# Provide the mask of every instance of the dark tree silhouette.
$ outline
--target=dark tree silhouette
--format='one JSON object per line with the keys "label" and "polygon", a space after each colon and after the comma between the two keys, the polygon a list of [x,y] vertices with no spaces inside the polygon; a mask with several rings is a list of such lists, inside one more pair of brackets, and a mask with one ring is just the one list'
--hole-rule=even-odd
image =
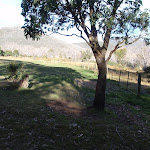
{"label": "dark tree silhouette", "polygon": [[[141,37],[145,37],[147,42],[149,42],[148,36],[147,36],[149,25],[149,12],[147,11],[141,12],[139,7],[143,4],[141,0],[22,0],[22,14],[25,18],[24,31],[26,37],[29,37],[34,39],[38,38],[43,34],[49,31],[56,33],[60,32],[62,30],[68,30],[75,27],[78,31],[79,34],[74,33],[70,35],[75,35],[85,40],[90,47],[95,57],[98,68],[98,78],[96,88],[95,96],[93,104],[94,107],[100,110],[104,110],[105,104],[106,75],[107,74],[106,70],[106,65],[109,60],[114,52],[125,44],[131,44],[136,41]],[[106,58],[106,51],[107,51],[110,39],[115,36],[118,42],[114,49],[110,53],[108,58]],[[103,40],[103,44],[101,47],[98,41],[98,34],[102,35]]]}

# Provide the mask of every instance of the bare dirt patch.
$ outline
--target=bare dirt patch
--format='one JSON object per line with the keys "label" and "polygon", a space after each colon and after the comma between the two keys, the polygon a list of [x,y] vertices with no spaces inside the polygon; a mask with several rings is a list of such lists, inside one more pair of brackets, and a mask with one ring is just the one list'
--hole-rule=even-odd
{"label": "bare dirt patch", "polygon": [[79,104],[74,102],[70,102],[66,100],[51,100],[48,104],[48,105],[52,110],[56,111],[70,115],[76,116],[80,116],[83,112],[84,111],[86,110],[86,107],[79,105]]}

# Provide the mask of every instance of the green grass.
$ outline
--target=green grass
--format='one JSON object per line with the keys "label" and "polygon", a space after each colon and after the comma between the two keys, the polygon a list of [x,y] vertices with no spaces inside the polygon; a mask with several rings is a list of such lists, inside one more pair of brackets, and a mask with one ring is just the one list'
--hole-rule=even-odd
{"label": "green grass", "polygon": [[[127,91],[124,90],[122,91],[108,94],[107,97],[108,103],[113,104],[129,104],[133,106],[139,106],[142,111],[143,112],[147,114],[147,112],[150,116],[150,96],[145,94],[146,95],[143,95],[139,97],[134,93],[131,93]],[[112,99],[113,96],[113,101]]]}
{"label": "green grass", "polygon": [[[0,142],[0,149],[23,150],[31,150],[35,149],[46,150],[52,149],[53,150],[90,150],[95,149],[99,150],[110,149],[120,150],[128,149],[145,150],[150,148],[150,135],[148,134],[150,131],[149,125],[147,122],[150,116],[149,112],[150,100],[149,96],[144,95],[140,98],[138,98],[133,94],[120,88],[120,91],[113,92],[109,91],[106,96],[106,108],[104,112],[99,112],[94,109],[88,109],[82,113],[76,116],[67,114],[67,111],[71,110],[72,111],[81,107],[91,106],[95,90],[82,87],[78,87],[76,84],[75,79],[85,79],[94,80],[98,77],[94,72],[85,70],[79,67],[72,67],[64,64],[38,60],[28,60],[24,61],[18,60],[18,62],[24,63],[26,72],[30,75],[30,88],[26,89],[9,89],[8,87],[0,86]],[[11,60],[1,59],[0,62],[0,78],[1,80],[6,76],[5,67]],[[67,108],[66,112],[62,113],[59,108],[60,104],[63,104],[63,108]],[[58,111],[48,105],[52,106],[54,102],[58,103]],[[140,116],[137,123],[132,122],[133,117]],[[137,105],[140,110],[136,110]],[[116,86],[114,82],[111,83],[115,86]]]}

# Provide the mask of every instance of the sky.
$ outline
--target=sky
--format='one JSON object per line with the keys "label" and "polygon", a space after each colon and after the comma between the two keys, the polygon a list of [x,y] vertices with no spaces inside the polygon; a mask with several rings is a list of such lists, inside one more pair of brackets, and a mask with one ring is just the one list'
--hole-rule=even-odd
{"label": "sky", "polygon": [[[24,18],[21,14],[22,9],[21,8],[21,4],[22,0],[0,0],[0,28],[6,27],[23,26],[24,24]],[[150,0],[143,0],[143,4],[142,9],[147,8],[149,8],[150,10]],[[62,38],[62,36],[58,36],[61,38]],[[79,39],[77,38],[76,38],[77,41]],[[70,38],[69,36],[68,41]],[[75,37],[73,38],[75,39]]]}
{"label": "sky", "polygon": [[22,0],[0,0],[0,28],[5,27],[21,26],[24,24],[24,19],[22,15],[21,17],[21,10],[22,12],[21,5]]}

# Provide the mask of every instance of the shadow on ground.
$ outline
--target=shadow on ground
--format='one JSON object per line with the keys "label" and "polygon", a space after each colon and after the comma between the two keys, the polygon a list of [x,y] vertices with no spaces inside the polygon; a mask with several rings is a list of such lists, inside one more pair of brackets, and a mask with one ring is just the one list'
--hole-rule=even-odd
{"label": "shadow on ground", "polygon": [[[37,63],[22,61],[14,61],[17,63],[21,63],[25,64],[24,68],[27,74],[28,73],[30,77],[30,90],[35,96],[40,98],[45,101],[48,106],[55,110],[71,114],[75,114],[79,115],[79,114],[83,113],[86,108],[85,106],[88,105],[92,105],[93,100],[96,81],[85,80],[83,76],[78,72],[75,70],[68,67],[64,67],[61,65],[56,64],[54,68],[54,64],[50,64],[46,65],[42,63]],[[109,94],[117,92],[123,92],[124,90],[119,84],[118,82],[113,82],[109,80],[108,79],[106,93],[109,99]],[[0,68],[1,76],[6,76],[6,65],[12,61],[12,60],[1,59],[0,64]],[[6,82],[2,81],[4,79],[1,79],[1,84],[0,82],[2,89],[6,84]],[[134,83],[130,83],[129,82],[129,86],[131,86],[130,84],[134,87],[137,85]],[[126,84],[125,82],[124,82],[119,83],[122,84],[125,88]],[[93,91],[89,90],[87,89],[91,89],[92,87]],[[0,97],[4,98],[4,95]],[[90,96],[93,95],[92,97]]]}
{"label": "shadow on ground", "polygon": [[[15,150],[26,149],[30,150],[37,149],[52,149],[56,150],[61,149],[72,149],[70,150],[83,149],[87,150],[96,149],[145,149],[149,149],[149,129],[141,119],[140,107],[135,107],[137,114],[134,114],[132,108],[128,106],[124,99],[128,96],[129,100],[137,101],[135,96],[131,97],[131,94],[127,95],[126,92],[113,82],[109,81],[110,86],[107,90],[107,101],[106,110],[103,112],[99,112],[93,109],[88,110],[84,107],[87,101],[92,101],[94,90],[89,89],[89,87],[84,88],[76,85],[76,79],[85,82],[84,76],[75,70],[61,65],[47,65],[40,62],[35,62],[17,61],[25,64],[25,69],[30,77],[30,88],[26,89],[9,89],[7,85],[1,84],[6,74],[5,69],[6,66],[11,60],[0,60],[0,86],[0,111],[0,128],[1,132],[0,137],[0,141],[1,149],[17,149]],[[70,114],[81,116],[77,118],[71,115],[63,115],[66,114]],[[145,101],[143,101],[143,107],[145,107]],[[89,81],[88,85],[94,81]],[[141,99],[139,99],[139,101],[141,107]],[[114,89],[113,93],[110,91]]]}
{"label": "shadow on ground", "polygon": [[[30,86],[29,84],[30,89],[23,91],[32,94],[29,92],[32,92],[35,99],[38,97],[45,101],[49,107],[58,111],[62,111],[66,113],[73,113],[77,114],[81,113],[81,111],[85,109],[84,104],[86,104],[86,102],[82,97],[80,89],[75,83],[75,79],[79,79],[84,77],[80,74],[80,73],[70,68],[66,67],[64,67],[61,65],[57,67],[49,66],[44,65],[30,62],[18,61],[14,61],[17,63],[21,63],[25,64],[24,68],[27,74],[29,74],[30,82]],[[0,94],[1,98],[5,99],[6,97],[3,95],[5,90],[8,91],[5,93],[9,92],[9,89],[7,85],[7,81],[3,81],[7,73],[6,72],[6,66],[13,60],[2,60],[1,58],[0,63],[0,72],[1,72],[0,76],[2,76],[0,83],[1,84],[0,88],[4,91]]]}

